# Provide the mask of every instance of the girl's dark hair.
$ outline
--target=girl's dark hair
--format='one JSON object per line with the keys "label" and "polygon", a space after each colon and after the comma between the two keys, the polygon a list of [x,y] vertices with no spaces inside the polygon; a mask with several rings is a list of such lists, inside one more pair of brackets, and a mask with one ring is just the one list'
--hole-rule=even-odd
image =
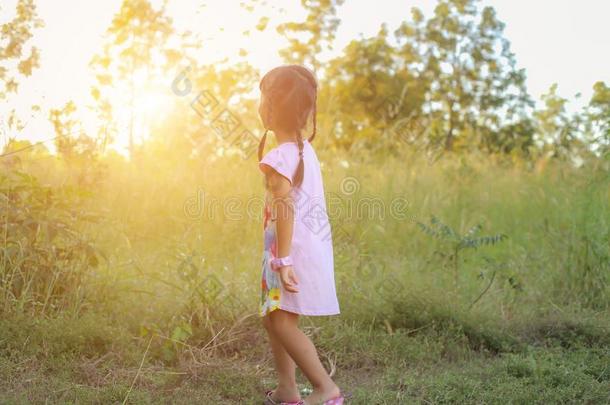
{"label": "girl's dark hair", "polygon": [[313,111],[313,133],[308,139],[310,143],[315,138],[317,126],[316,119],[317,83],[315,76],[309,69],[299,65],[285,65],[273,69],[263,76],[258,86],[265,97],[265,106],[267,117],[267,123],[265,132],[259,144],[258,153],[259,162],[262,159],[266,136],[269,129],[275,130],[280,129],[288,131],[296,131],[300,160],[292,182],[294,187],[299,187],[303,181],[304,173],[303,151],[304,145],[301,131],[306,125],[310,112]]}

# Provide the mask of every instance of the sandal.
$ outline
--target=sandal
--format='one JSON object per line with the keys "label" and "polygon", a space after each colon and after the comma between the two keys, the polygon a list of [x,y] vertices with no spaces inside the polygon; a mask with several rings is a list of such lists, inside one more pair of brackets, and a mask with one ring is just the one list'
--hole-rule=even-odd
{"label": "sandal", "polygon": [[271,396],[273,394],[273,390],[269,390],[265,391],[265,400],[264,405],[304,405],[304,404],[303,400],[296,401],[290,402],[284,402],[286,401],[279,402],[275,401]]}
{"label": "sandal", "polygon": [[343,393],[336,397],[327,400],[322,404],[325,405],[343,405],[346,399],[352,397],[352,393],[346,392],[348,393]]}

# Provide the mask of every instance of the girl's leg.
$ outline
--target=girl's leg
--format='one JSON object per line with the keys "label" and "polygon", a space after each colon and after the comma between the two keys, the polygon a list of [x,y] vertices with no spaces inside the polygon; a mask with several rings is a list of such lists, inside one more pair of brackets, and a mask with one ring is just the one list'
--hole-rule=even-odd
{"label": "girl's leg", "polygon": [[319,359],[317,352],[313,343],[298,327],[298,314],[293,313],[281,310],[275,310],[269,314],[271,322],[271,329],[285,349],[309,380],[313,387],[313,392],[306,399],[306,403],[313,404],[327,400],[339,395],[340,390],[327,373]]}
{"label": "girl's leg", "polygon": [[278,375],[278,386],[274,391],[272,398],[277,401],[298,401],[300,396],[296,382],[296,364],[285,349],[271,327],[271,321],[268,314],[261,319],[269,337],[270,343],[274,357],[276,371]]}

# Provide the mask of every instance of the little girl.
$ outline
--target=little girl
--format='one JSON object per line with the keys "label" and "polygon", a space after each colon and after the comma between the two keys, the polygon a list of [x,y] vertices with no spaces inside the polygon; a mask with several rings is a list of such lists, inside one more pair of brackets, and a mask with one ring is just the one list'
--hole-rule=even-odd
{"label": "little girl", "polygon": [[[311,143],[316,133],[316,116],[317,82],[312,72],[302,66],[290,65],[274,68],[263,77],[260,83],[261,96],[259,114],[266,130],[258,147],[259,167],[264,174],[267,191],[264,218],[264,250],[262,264],[262,287],[260,314],[268,334],[275,362],[279,383],[276,389],[267,391],[265,404],[312,404],[336,405],[343,404],[344,397],[321,363],[313,343],[298,327],[299,315],[321,316],[340,314],[335,287],[332,243],[319,162]],[[313,386],[313,392],[302,401],[296,383],[295,372],[297,364]],[[264,146],[268,129],[274,132],[278,145],[263,157]],[[313,114],[313,135],[304,141],[302,131]]]}

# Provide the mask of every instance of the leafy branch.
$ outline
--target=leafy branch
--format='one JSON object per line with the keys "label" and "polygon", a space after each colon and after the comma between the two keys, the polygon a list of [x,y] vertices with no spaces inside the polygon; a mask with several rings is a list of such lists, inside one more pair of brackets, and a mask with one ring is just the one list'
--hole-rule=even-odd
{"label": "leafy branch", "polygon": [[426,234],[449,245],[448,249],[449,253],[438,252],[441,256],[446,257],[451,264],[454,275],[454,288],[457,293],[459,282],[459,260],[461,251],[465,249],[477,249],[486,246],[493,246],[508,238],[508,236],[502,233],[491,235],[479,236],[482,229],[482,225],[478,224],[472,227],[463,234],[461,234],[440,220],[432,214],[429,225],[419,221],[415,222],[419,228]]}

